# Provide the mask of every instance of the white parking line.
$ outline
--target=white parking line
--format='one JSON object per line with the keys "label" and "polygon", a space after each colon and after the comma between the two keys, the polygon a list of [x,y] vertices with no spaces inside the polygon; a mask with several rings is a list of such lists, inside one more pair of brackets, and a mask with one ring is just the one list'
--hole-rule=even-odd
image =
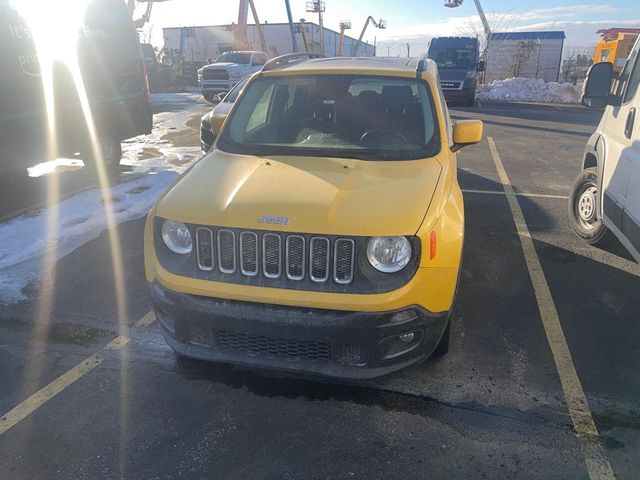
{"label": "white parking line", "polygon": [[[568,200],[569,196],[547,194],[525,193],[521,192],[513,193],[517,196],[523,197],[540,198],[549,199]],[[463,193],[480,194],[499,195],[503,196],[507,194],[503,191],[477,190],[471,189],[462,189]]]}
{"label": "white parking line", "polygon": [[[104,361],[104,357],[97,353],[92,355],[35,393],[15,407],[0,418],[0,436],[12,428],[25,418],[94,369]],[[130,336],[118,336],[103,349],[108,350],[119,350],[128,344],[130,340]],[[155,317],[154,312],[150,311],[135,323],[132,330],[140,329],[150,325],[155,321]]]}
{"label": "white parking line", "polygon": [[590,411],[584,391],[577,374],[548,284],[522,211],[499,154],[495,143],[492,137],[488,137],[489,147],[501,182],[510,207],[519,237],[547,338],[555,363],[574,428],[580,440],[590,479],[614,479],[615,477],[598,438],[599,434]]}

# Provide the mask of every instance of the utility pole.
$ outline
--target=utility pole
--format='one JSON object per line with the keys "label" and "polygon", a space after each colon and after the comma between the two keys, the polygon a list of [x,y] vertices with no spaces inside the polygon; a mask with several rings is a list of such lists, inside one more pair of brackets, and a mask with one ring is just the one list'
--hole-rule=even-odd
{"label": "utility pole", "polygon": [[326,8],[324,0],[315,0],[306,3],[306,11],[309,13],[318,13],[319,27],[320,53],[325,54],[324,37],[323,14]]}
{"label": "utility pole", "polygon": [[234,37],[234,48],[240,50],[244,50],[248,48],[247,27],[249,0],[240,0],[239,5],[238,21],[237,26]]}
{"label": "utility pole", "polygon": [[410,43],[407,42],[406,44],[407,52],[407,58],[410,58],[411,57],[410,53],[410,49],[411,47]]}
{"label": "utility pole", "polygon": [[344,56],[344,43],[345,31],[349,29],[351,29],[352,25],[350,21],[344,21],[340,22],[340,36],[339,45],[338,49],[337,54],[338,57]]}
{"label": "utility pole", "polygon": [[291,9],[289,0],[285,0],[285,3],[287,14],[289,24],[292,43],[293,54],[294,53],[298,51],[296,38]]}
{"label": "utility pole", "polygon": [[264,52],[268,52],[268,48],[263,29],[261,24],[259,20],[258,14],[254,4],[254,0],[249,0],[249,5],[251,9],[255,24],[259,37],[261,43],[261,47]]}

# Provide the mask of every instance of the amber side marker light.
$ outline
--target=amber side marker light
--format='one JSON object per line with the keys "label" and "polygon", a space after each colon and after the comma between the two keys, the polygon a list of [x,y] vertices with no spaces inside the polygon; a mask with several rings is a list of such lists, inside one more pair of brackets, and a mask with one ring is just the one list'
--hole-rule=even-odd
{"label": "amber side marker light", "polygon": [[437,245],[437,236],[435,231],[432,231],[430,235],[430,259],[432,260],[436,257]]}

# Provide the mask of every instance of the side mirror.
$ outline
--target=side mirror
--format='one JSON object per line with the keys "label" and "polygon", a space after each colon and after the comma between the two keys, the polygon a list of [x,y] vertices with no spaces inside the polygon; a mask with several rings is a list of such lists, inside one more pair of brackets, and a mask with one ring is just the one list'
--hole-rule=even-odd
{"label": "side mirror", "polygon": [[476,69],[479,72],[484,72],[486,69],[486,65],[484,60],[480,60],[477,64]]}
{"label": "side mirror", "polygon": [[479,120],[461,120],[456,122],[455,123],[453,129],[453,141],[454,145],[451,149],[454,153],[462,148],[462,147],[480,142],[483,136],[483,122]]}
{"label": "side mirror", "polygon": [[219,136],[227,117],[227,114],[217,114],[212,117],[211,128],[212,132],[216,137]]}
{"label": "side mirror", "polygon": [[582,99],[583,105],[593,108],[603,108],[608,104],[610,99],[611,85],[613,77],[613,64],[609,62],[601,62],[593,65],[590,69],[585,82],[584,91]]}

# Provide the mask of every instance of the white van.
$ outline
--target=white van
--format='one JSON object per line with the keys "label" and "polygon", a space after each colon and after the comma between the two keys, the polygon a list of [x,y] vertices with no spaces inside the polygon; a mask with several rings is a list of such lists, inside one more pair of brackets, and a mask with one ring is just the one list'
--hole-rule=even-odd
{"label": "white van", "polygon": [[599,63],[592,66],[585,85],[583,104],[593,108],[605,108],[600,124],[589,140],[585,151],[582,170],[574,184],[569,202],[569,214],[573,228],[580,237],[594,245],[603,244],[611,234],[615,235],[636,259],[640,263],[640,37],[630,54],[623,71],[618,77],[614,72],[612,63]]}

